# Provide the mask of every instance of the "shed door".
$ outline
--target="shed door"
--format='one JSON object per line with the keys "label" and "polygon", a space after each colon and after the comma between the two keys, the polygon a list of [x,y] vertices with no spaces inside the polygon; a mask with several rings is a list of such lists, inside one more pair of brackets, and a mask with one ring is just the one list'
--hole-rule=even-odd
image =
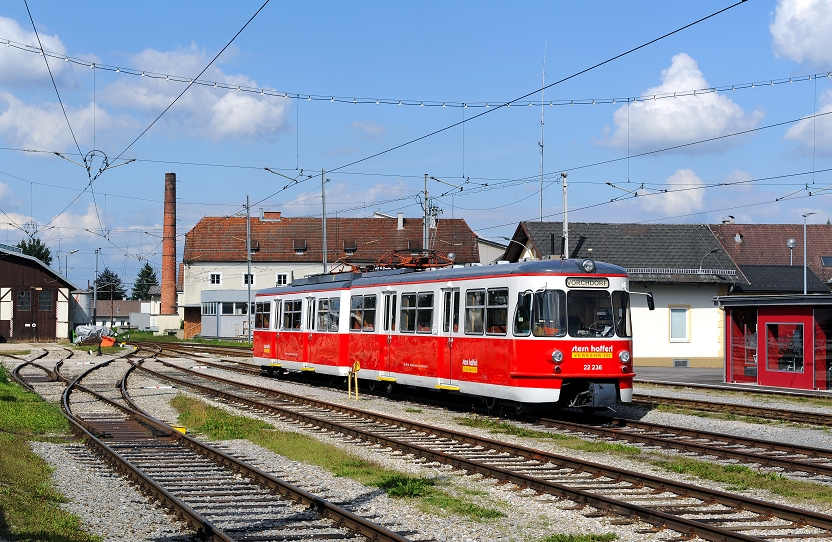
{"label": "shed door", "polygon": [[13,312],[13,336],[15,341],[37,341],[36,328],[34,319],[33,304],[34,290],[28,289],[23,290],[13,290],[14,307]]}
{"label": "shed door", "polygon": [[32,306],[34,323],[37,323],[35,328],[37,340],[44,341],[54,341],[56,337],[57,311],[57,292],[50,290],[36,290],[34,298],[38,299],[36,304],[34,300]]}

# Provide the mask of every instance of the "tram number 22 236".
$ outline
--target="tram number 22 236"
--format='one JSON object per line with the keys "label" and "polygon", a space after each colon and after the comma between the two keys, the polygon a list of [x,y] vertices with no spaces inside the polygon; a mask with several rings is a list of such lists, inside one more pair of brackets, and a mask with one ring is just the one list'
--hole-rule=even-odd
{"label": "tram number 22 236", "polygon": [[599,371],[603,370],[603,366],[600,364],[585,364],[583,368],[584,371]]}

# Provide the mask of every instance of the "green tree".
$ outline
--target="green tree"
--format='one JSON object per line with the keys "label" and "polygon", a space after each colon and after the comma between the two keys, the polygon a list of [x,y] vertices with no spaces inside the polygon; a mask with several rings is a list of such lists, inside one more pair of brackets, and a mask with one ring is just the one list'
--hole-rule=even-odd
{"label": "green tree", "polygon": [[118,275],[107,267],[103,271],[99,273],[95,280],[97,287],[97,292],[98,300],[123,300],[126,292],[126,288],[121,279]]}
{"label": "green tree", "polygon": [[25,239],[20,241],[16,246],[22,250],[25,255],[31,256],[39,259],[47,265],[51,265],[53,259],[50,250],[47,245],[38,238],[31,237],[27,240]]}
{"label": "green tree", "polygon": [[160,284],[155,272],[147,261],[139,272],[131,292],[131,299],[136,300],[146,300],[150,298],[149,291],[151,286]]}

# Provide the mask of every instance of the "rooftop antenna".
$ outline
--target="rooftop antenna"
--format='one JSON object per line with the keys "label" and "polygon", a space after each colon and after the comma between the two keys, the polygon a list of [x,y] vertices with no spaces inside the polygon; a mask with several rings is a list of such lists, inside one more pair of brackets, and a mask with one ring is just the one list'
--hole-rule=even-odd
{"label": "rooftop antenna", "polygon": [[548,39],[544,49],[544,53],[541,89],[541,118],[540,122],[541,126],[541,136],[539,144],[540,152],[540,193],[539,197],[540,201],[540,221],[543,222],[543,199],[544,159],[544,135],[545,131],[544,118],[545,106],[544,108],[545,88],[545,63],[548,44]]}

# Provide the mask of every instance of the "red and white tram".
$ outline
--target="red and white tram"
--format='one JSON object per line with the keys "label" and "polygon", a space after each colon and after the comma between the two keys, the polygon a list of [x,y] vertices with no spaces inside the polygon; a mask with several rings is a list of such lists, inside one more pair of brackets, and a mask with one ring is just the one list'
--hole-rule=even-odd
{"label": "red and white tram", "polygon": [[523,263],[428,270],[394,269],[364,273],[325,274],[296,280],[289,286],[259,291],[255,297],[254,358],[268,370],[307,371],[343,377],[354,367],[360,367],[358,377],[389,390],[396,384],[451,391],[484,398],[489,406],[499,402],[516,406],[530,403],[588,407],[602,407],[632,400],[632,337],[627,274],[623,268],[590,260],[543,260]]}

